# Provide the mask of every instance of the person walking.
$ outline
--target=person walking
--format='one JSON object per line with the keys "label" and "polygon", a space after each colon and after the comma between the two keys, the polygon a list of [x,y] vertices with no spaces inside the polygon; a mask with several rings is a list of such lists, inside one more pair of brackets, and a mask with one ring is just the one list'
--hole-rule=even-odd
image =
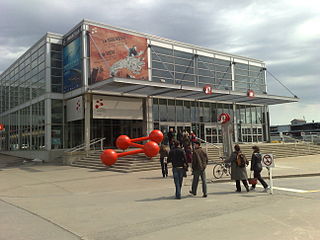
{"label": "person walking", "polygon": [[190,166],[192,162],[192,150],[190,145],[186,146],[185,145],[184,150],[186,155],[186,159],[188,164],[188,166]]}
{"label": "person walking", "polygon": [[191,142],[190,143],[189,133],[186,131],[184,131],[183,136],[183,142],[182,143],[184,148],[187,148],[185,147],[190,146]]}
{"label": "person walking", "polygon": [[203,197],[207,197],[207,193],[206,176],[205,170],[208,163],[208,157],[206,152],[200,147],[200,142],[195,140],[194,145],[194,149],[192,157],[192,165],[193,175],[192,188],[189,192],[193,195],[195,196],[197,193],[197,189],[199,180],[199,176],[201,176]]}
{"label": "person walking", "polygon": [[174,148],[175,133],[173,128],[170,128],[168,133],[167,134],[169,145],[170,149]]}
{"label": "person walking", "polygon": [[163,144],[161,144],[159,153],[160,155],[160,161],[161,167],[163,178],[164,178],[168,176],[167,160],[169,153],[168,155],[168,151],[165,145]]}
{"label": "person walking", "polygon": [[187,165],[186,158],[185,154],[183,149],[180,148],[180,142],[175,140],[174,144],[174,148],[171,149],[169,153],[168,162],[172,162],[172,167],[173,175],[175,186],[175,198],[177,199],[181,199],[181,192],[183,180],[183,178],[186,174]]}
{"label": "person walking", "polygon": [[189,136],[190,138],[190,139],[192,146],[193,150],[194,148],[194,144],[197,140],[197,138],[194,132],[192,131],[191,131]]}
{"label": "person walking", "polygon": [[[261,176],[262,166],[261,161],[262,159],[259,147],[258,146],[254,146],[252,147],[253,151],[253,152],[251,160],[251,165],[250,170],[254,172],[254,178],[257,178],[264,188],[264,191],[267,192],[269,188],[268,184],[267,184]],[[252,190],[254,191],[256,186],[256,184],[252,184],[251,189]]]}
{"label": "person walking", "polygon": [[247,179],[248,179],[247,175],[246,166],[248,165],[248,161],[246,160],[245,155],[241,152],[240,147],[237,143],[234,147],[234,151],[231,155],[229,159],[229,161],[231,164],[231,179],[236,181],[236,192],[241,192],[241,188],[240,181],[242,181],[242,182],[245,187],[247,192],[249,192],[250,191]]}

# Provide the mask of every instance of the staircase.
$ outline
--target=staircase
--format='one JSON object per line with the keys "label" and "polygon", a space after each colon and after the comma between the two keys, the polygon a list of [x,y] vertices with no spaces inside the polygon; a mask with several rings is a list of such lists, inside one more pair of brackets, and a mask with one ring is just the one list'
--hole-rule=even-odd
{"label": "staircase", "polygon": [[[263,143],[259,144],[241,144],[240,147],[242,152],[246,155],[248,159],[250,159],[253,151],[251,146],[255,145],[259,146],[261,154],[265,154],[268,153],[273,155],[276,158],[283,158],[300,156],[320,154],[320,145],[316,145],[307,143]],[[208,150],[209,164],[210,162],[214,163],[220,161],[219,157],[219,149],[217,148],[209,147]],[[222,154],[223,150],[221,145],[220,151]]]}
{"label": "staircase", "polygon": [[[305,143],[275,143],[277,144],[270,143],[267,143],[263,144],[255,144],[260,147],[260,152],[263,154],[267,153],[272,154],[276,158],[283,158],[300,156],[320,154],[320,146],[318,145],[309,144]],[[247,157],[247,158],[251,158],[252,152],[252,146],[254,145],[249,144],[251,145],[243,144],[245,145],[240,145],[242,152],[244,152]]]}
{"label": "staircase", "polygon": [[[159,155],[150,159],[143,154],[131,155],[119,158],[115,164],[109,167],[101,163],[100,156],[103,151],[97,151],[92,153],[87,157],[85,157],[72,163],[72,166],[79,167],[90,168],[100,170],[105,170],[112,171],[121,172],[125,173],[132,172],[144,171],[161,169],[159,159]],[[320,154],[320,146],[311,144],[301,143],[262,143],[256,145],[260,147],[261,153],[266,153],[273,154],[274,158],[279,158],[294,157],[299,156]],[[208,147],[207,151],[208,151],[209,164],[213,164],[220,161],[219,148],[215,147]],[[252,147],[254,144],[241,144],[240,147],[242,151],[247,157],[250,161],[252,153]],[[222,154],[222,145],[220,151]],[[204,145],[202,149],[205,149]],[[171,165],[169,163],[169,168]]]}
{"label": "staircase", "polygon": [[[151,170],[161,169],[159,158],[158,156],[151,158],[147,157],[143,154],[131,155],[119,158],[115,164],[111,166],[107,166],[102,163],[100,159],[100,154],[101,156],[102,151],[97,151],[92,153],[87,157],[85,157],[72,163],[72,166],[79,167],[90,168],[100,170],[105,170],[125,173],[130,172],[146,171]],[[116,152],[121,152],[120,150]]]}

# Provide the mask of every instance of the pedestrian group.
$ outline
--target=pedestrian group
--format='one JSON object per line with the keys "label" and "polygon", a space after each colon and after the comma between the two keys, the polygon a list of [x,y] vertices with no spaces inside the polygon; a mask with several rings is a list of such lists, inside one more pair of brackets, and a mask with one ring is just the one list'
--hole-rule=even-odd
{"label": "pedestrian group", "polygon": [[[170,128],[167,137],[166,142],[169,144],[170,151],[164,143],[160,147],[160,160],[163,178],[168,177],[168,163],[171,162],[172,164],[173,177],[175,186],[175,199],[181,199],[181,191],[183,184],[183,178],[187,176],[188,169],[191,167],[193,176],[192,185],[189,193],[193,196],[197,196],[197,189],[200,177],[201,178],[202,188],[202,197],[207,198],[206,170],[205,172],[208,162],[208,157],[206,152],[201,148],[201,144],[194,133],[191,130],[190,133],[185,130],[183,133],[179,132],[176,134],[172,127]],[[249,178],[249,183],[246,168],[250,164],[246,157],[242,152],[239,145],[237,143],[234,147],[234,151],[226,162],[226,163],[231,165],[231,179],[235,181],[236,187],[236,192],[241,192],[241,181],[247,192],[251,191],[255,191],[257,180],[262,184],[266,193],[269,189],[268,185],[261,176],[262,167],[261,160],[262,160],[260,150],[258,146],[252,146],[253,152],[251,159],[251,163],[250,170],[253,171],[253,178]],[[248,186],[250,181],[251,187]]]}

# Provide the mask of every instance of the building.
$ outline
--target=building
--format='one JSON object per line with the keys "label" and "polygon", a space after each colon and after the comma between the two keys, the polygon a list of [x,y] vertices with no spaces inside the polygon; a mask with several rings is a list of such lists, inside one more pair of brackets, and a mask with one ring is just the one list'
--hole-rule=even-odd
{"label": "building", "polygon": [[297,125],[306,124],[306,121],[303,119],[294,119],[291,121],[291,125]]}
{"label": "building", "polygon": [[198,137],[212,143],[222,143],[221,127],[216,119],[223,112],[229,113],[233,121],[235,142],[266,142],[270,140],[268,105],[297,102],[297,98],[270,95],[267,93],[266,68],[264,61],[230,54],[167,39],[90,21],[84,20],[64,35],[48,33],[0,75],[0,122],[4,128],[0,133],[0,150],[23,154],[40,154],[45,159],[50,159],[54,152],[84,143],[87,150],[92,139],[106,137],[105,146],[113,146],[117,135],[126,134],[133,138],[146,135],[153,129],[160,129],[165,132],[171,127],[178,131],[193,130]]}
{"label": "building", "polygon": [[313,122],[308,123],[304,120],[297,119],[293,119],[290,125],[280,125],[270,126],[270,132],[272,140],[277,140],[286,141],[285,137],[286,138],[288,137],[292,139],[301,140],[316,143],[320,143],[320,122],[316,122],[312,121]]}

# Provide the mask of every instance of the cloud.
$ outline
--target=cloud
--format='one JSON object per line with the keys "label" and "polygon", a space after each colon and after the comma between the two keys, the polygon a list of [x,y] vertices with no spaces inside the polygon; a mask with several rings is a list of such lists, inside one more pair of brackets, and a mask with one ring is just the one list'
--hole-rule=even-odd
{"label": "cloud", "polygon": [[[291,114],[302,113],[306,111],[311,114],[311,109],[319,106],[312,103],[320,101],[320,91],[318,82],[320,77],[318,66],[319,58],[320,32],[319,28],[320,22],[320,2],[316,0],[301,1],[297,0],[245,0],[241,1],[233,0],[220,1],[216,0],[138,0],[134,1],[122,0],[71,0],[67,1],[61,0],[44,1],[38,0],[3,0],[1,4],[0,25],[0,72],[4,71],[13,61],[47,32],[67,33],[72,27],[84,18],[108,24],[172,39],[230,53],[263,60],[267,65],[267,69],[292,91],[301,98],[301,102],[293,105],[301,106],[298,111]],[[271,93],[290,96],[287,90],[269,76],[268,81],[268,88]],[[287,115],[281,114],[273,117],[285,122],[289,122]],[[315,120],[320,121],[319,115]]]}
{"label": "cloud", "polygon": [[[285,104],[277,106],[271,106],[269,107],[270,113],[270,117],[271,125],[291,124],[290,123],[290,121],[296,118],[297,119],[304,119],[308,122],[315,121],[319,121],[320,117],[320,112],[315,110],[320,109],[320,103],[315,103],[306,105],[297,103],[293,103],[295,104]],[[286,116],[286,121],[283,119],[278,117],[283,115]]]}

